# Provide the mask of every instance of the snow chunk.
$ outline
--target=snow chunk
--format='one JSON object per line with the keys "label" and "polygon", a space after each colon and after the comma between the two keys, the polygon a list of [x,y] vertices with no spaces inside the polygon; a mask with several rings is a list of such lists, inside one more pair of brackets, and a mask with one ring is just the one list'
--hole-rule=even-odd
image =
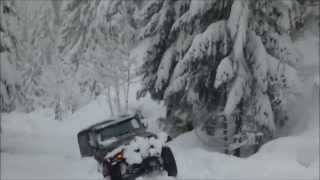
{"label": "snow chunk", "polygon": [[164,142],[159,139],[157,139],[153,137],[149,139],[149,143],[150,147],[152,146],[153,148],[149,148],[149,151],[147,155],[150,156],[160,156],[162,149],[163,144],[164,146]]}
{"label": "snow chunk", "polygon": [[167,137],[168,136],[164,133],[160,133],[157,137],[157,138],[153,137],[147,138],[149,137],[142,137],[136,136],[128,145],[124,145],[119,147],[115,149],[111,152],[106,155],[106,158],[110,158],[113,157],[120,152],[123,151],[124,156],[128,164],[138,164],[142,162],[146,157],[154,156],[158,156],[158,158],[161,154],[162,148],[165,144]]}
{"label": "snow chunk", "polygon": [[[145,138],[141,137],[135,137],[133,141],[130,142],[130,144],[124,147],[124,156],[128,164],[137,164],[141,163],[143,159],[147,154],[148,145],[149,145]],[[137,151],[138,150],[140,151]]]}

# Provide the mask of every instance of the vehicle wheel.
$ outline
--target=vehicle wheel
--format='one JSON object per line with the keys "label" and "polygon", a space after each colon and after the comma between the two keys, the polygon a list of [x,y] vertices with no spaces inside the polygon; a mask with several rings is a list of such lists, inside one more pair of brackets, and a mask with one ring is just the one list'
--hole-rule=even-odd
{"label": "vehicle wheel", "polygon": [[123,178],[121,170],[121,163],[118,163],[118,164],[111,166],[110,173],[109,171],[110,175],[110,180],[123,180]]}
{"label": "vehicle wheel", "polygon": [[172,152],[170,148],[168,147],[164,147],[162,148],[161,157],[163,161],[163,166],[164,170],[166,170],[168,174],[168,176],[172,176],[176,177],[177,175],[177,168],[175,160]]}

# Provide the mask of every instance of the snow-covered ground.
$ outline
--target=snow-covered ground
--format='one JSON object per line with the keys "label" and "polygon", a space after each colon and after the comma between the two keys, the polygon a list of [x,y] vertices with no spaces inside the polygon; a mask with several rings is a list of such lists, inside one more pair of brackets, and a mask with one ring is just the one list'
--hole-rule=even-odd
{"label": "snow-covered ground", "polygon": [[96,173],[95,162],[90,159],[81,159],[79,153],[75,139],[76,137],[63,129],[67,129],[64,124],[53,120],[53,112],[49,110],[44,110],[28,114],[21,113],[3,114],[2,117],[2,125],[3,131],[1,135],[1,179],[61,179],[70,178],[74,179],[85,178],[85,179],[99,177],[100,179],[100,175]]}
{"label": "snow-covered ground", "polygon": [[[256,154],[246,158],[238,158],[222,154],[206,147],[197,138],[194,132],[185,133],[169,143],[175,155],[178,168],[178,179],[281,179],[319,179],[319,90],[316,86],[319,82],[319,27],[310,21],[305,31],[301,32],[295,42],[296,46],[300,51],[304,61],[300,70],[305,87],[304,94],[298,104],[292,104],[293,117],[292,121],[285,132],[278,138],[264,145]],[[28,114],[16,112],[1,115],[2,132],[1,137],[1,179],[103,179],[97,171],[96,162],[91,159],[81,159],[76,139],[76,133],[81,129],[91,124],[105,119],[109,114],[106,102],[102,96],[95,101],[79,110],[61,122],[55,121],[52,110],[46,109]],[[130,109],[141,109],[149,121],[150,130],[154,131],[158,130],[155,119],[164,114],[165,110],[161,105],[146,98],[139,101],[135,100],[134,92],[132,92],[130,102]],[[161,180],[166,177],[157,177]],[[137,88],[135,84],[133,89]]]}
{"label": "snow-covered ground", "polygon": [[[90,103],[62,121],[58,121],[54,120],[54,113],[52,109],[44,109],[33,112],[29,114],[16,112],[8,114],[1,114],[1,124],[2,128],[1,141],[1,179],[102,179],[101,174],[97,172],[97,165],[94,159],[88,158],[81,159],[77,143],[76,134],[82,129],[94,123],[105,120],[110,114],[107,102],[104,97],[99,97],[97,100]],[[156,132],[159,128],[155,122],[156,118],[164,114],[164,109],[161,104],[154,102],[148,97],[144,98],[139,101],[135,99],[135,91],[130,92],[129,107],[133,112],[136,108],[142,110],[144,115],[148,118],[150,131]],[[133,84],[131,89],[137,89],[138,84]]]}

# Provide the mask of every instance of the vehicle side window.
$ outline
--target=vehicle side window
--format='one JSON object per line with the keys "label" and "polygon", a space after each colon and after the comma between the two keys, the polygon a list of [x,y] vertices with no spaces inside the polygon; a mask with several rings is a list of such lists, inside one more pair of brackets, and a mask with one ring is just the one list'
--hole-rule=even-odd
{"label": "vehicle side window", "polygon": [[140,126],[137,120],[136,119],[132,119],[131,122],[132,127],[136,129],[139,128],[140,128]]}
{"label": "vehicle side window", "polygon": [[89,143],[91,147],[92,145],[92,147],[96,146],[95,140],[95,136],[91,133],[89,133]]}

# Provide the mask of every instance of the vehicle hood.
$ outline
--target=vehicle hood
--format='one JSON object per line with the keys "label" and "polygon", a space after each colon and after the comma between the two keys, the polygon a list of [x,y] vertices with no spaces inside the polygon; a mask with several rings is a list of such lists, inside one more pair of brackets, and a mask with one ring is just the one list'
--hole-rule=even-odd
{"label": "vehicle hood", "polygon": [[110,138],[113,140],[109,141],[110,140],[102,142],[99,144],[99,148],[100,150],[106,152],[104,153],[110,152],[117,148],[117,147],[129,144],[134,138],[138,136],[141,137],[157,137],[156,135],[150,132],[142,131],[136,131],[138,132],[133,132],[129,134],[128,134],[118,137]]}

